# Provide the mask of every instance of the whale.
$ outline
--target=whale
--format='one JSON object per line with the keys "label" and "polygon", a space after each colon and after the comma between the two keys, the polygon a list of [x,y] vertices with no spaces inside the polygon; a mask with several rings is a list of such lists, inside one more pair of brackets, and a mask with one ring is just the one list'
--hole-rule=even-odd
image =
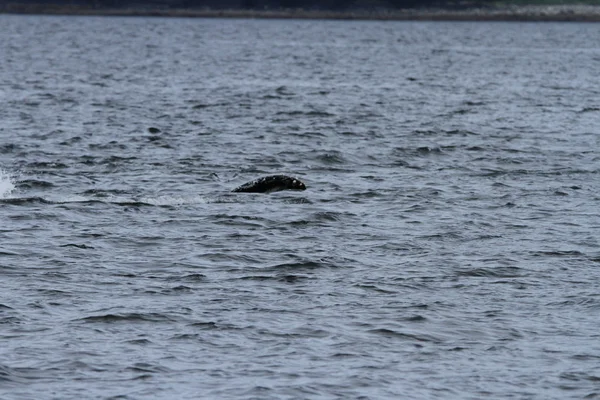
{"label": "whale", "polygon": [[246,183],[232,190],[232,192],[253,193],[269,193],[287,190],[299,190],[301,191],[306,190],[306,186],[303,182],[296,178],[284,175],[272,175],[270,176],[261,177]]}

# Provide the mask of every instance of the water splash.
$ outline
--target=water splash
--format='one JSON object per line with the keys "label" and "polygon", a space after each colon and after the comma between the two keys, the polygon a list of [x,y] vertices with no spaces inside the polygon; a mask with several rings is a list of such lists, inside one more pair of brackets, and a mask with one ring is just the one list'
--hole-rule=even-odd
{"label": "water splash", "polygon": [[15,187],[9,174],[7,173],[2,169],[0,169],[0,199],[6,197],[11,194]]}

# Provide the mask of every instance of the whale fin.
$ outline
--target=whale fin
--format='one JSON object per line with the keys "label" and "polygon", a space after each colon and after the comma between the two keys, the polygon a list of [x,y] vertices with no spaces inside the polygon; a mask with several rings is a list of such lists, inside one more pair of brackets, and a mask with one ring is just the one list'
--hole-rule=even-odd
{"label": "whale fin", "polygon": [[306,190],[306,185],[298,179],[284,175],[273,175],[259,178],[255,180],[246,183],[234,189],[233,192],[262,193],[268,193],[285,190]]}

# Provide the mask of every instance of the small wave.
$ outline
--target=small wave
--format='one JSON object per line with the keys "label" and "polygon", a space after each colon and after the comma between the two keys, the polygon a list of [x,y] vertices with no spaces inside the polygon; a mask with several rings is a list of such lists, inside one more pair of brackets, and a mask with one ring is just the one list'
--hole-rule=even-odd
{"label": "small wave", "polygon": [[593,112],[596,112],[600,111],[600,107],[586,107],[579,111],[579,113]]}
{"label": "small wave", "polygon": [[25,180],[22,180],[17,183],[18,187],[21,189],[44,188],[49,188],[54,186],[54,184],[50,182],[41,180],[29,179]]}
{"label": "small wave", "polygon": [[[0,365],[0,383],[15,382],[21,384],[26,382],[26,378],[23,374],[19,372],[19,369],[12,368],[4,365]],[[24,370],[23,368],[20,370]]]}
{"label": "small wave", "polygon": [[[40,197],[36,196],[28,197],[10,197],[4,198],[0,197],[0,203],[18,205],[23,205],[39,203],[44,204],[57,204],[80,203],[108,203],[105,201],[76,195],[70,196],[56,196],[49,198]],[[111,203],[120,204],[115,202]]]}
{"label": "small wave", "polygon": [[268,275],[253,275],[243,276],[237,279],[263,282],[264,281],[269,281],[289,283],[296,283],[312,279],[307,276],[290,274],[283,274],[274,276]]}
{"label": "small wave", "polygon": [[397,147],[392,149],[391,154],[394,157],[398,157],[402,158],[407,157],[424,157],[429,156],[444,155],[444,149],[439,147],[421,146],[418,147]]}
{"label": "small wave", "polygon": [[0,199],[2,199],[11,194],[12,192],[15,188],[15,186],[11,178],[4,170],[0,169]]}
{"label": "small wave", "polygon": [[534,251],[530,252],[531,255],[537,257],[556,257],[579,258],[585,258],[585,254],[576,250],[557,250],[553,251]]}
{"label": "small wave", "polygon": [[147,363],[139,363],[139,362],[124,369],[127,371],[138,373],[151,373],[168,372],[172,371],[167,367],[164,367],[159,365],[155,365]]}
{"label": "small wave", "polygon": [[306,198],[302,197],[297,197],[293,198],[289,198],[284,200],[284,203],[289,204],[312,204],[314,203],[310,200]]}
{"label": "small wave", "polygon": [[228,106],[231,104],[227,102],[220,102],[218,103],[209,104],[205,103],[200,103],[193,106],[191,107],[194,109],[202,109],[212,107],[219,107]]}
{"label": "small wave", "polygon": [[[128,164],[133,162],[138,159],[137,157],[133,156],[129,157],[125,157],[115,156],[114,155],[104,159],[99,162],[100,165],[105,165],[114,166],[124,164]],[[111,147],[103,147],[99,145],[97,146],[100,146],[96,149],[101,149],[103,150]]]}
{"label": "small wave", "polygon": [[319,117],[333,117],[336,115],[323,111],[313,110],[307,111],[295,110],[291,110],[289,111],[281,111],[276,113],[276,115],[291,116],[298,116]]}
{"label": "small wave", "polygon": [[9,180],[5,185],[2,175],[0,177],[0,203],[18,205],[32,204],[37,203],[50,204],[89,203],[100,203],[127,206],[171,206],[201,204],[206,204],[212,202],[221,202],[217,200],[211,200],[204,196],[197,195],[193,196],[165,196],[134,198],[113,195],[108,191],[104,191],[100,194],[89,191],[84,193],[92,196],[75,195],[42,197],[35,196],[29,197],[7,197],[15,187]]}
{"label": "small wave", "polygon": [[[586,372],[582,372],[576,371],[578,372],[565,372],[559,375],[560,378],[566,380],[575,382],[588,381],[596,383],[600,380],[600,376],[596,374]],[[592,396],[587,396],[584,398],[592,398]],[[593,397],[597,397],[595,392]]]}
{"label": "small wave", "polygon": [[70,243],[68,244],[61,245],[58,247],[75,247],[81,249],[94,249],[94,247],[83,244],[80,244]]}
{"label": "small wave", "polygon": [[291,96],[295,95],[295,93],[285,86],[280,86],[276,88],[275,91],[278,95],[287,96]]}
{"label": "small wave", "polygon": [[173,281],[190,282],[194,283],[199,282],[206,280],[206,275],[197,273],[193,273],[195,274],[189,274],[181,276],[169,276],[164,279],[167,281]]}
{"label": "small wave", "polygon": [[456,272],[457,276],[472,277],[482,277],[505,278],[514,278],[522,276],[521,269],[517,267],[499,267],[495,268],[480,268],[464,269]]}
{"label": "small wave", "polygon": [[328,268],[338,268],[338,265],[328,261],[322,260],[315,261],[309,260],[301,261],[285,263],[275,265],[262,269],[262,271],[311,271],[319,269]]}
{"label": "small wave", "polygon": [[0,197],[0,203],[6,204],[21,205],[32,204],[37,203],[52,204],[53,202],[40,197],[34,197],[12,198],[4,198]]}
{"label": "small wave", "polygon": [[12,153],[18,150],[22,147],[13,143],[11,143],[9,144],[0,145],[0,153]]}
{"label": "small wave", "polygon": [[118,322],[169,322],[173,321],[173,318],[165,314],[157,313],[137,313],[126,313],[108,314],[85,317],[80,319],[81,320],[87,322],[115,323]]}
{"label": "small wave", "polygon": [[97,197],[101,197],[105,198],[107,197],[127,194],[128,192],[124,190],[114,189],[100,189],[94,188],[96,189],[89,189],[82,192],[83,195],[87,195]]}
{"label": "small wave", "polygon": [[346,160],[342,153],[337,151],[330,151],[332,152],[322,153],[320,154],[315,157],[317,160],[324,164],[342,164],[346,163]]}
{"label": "small wave", "polygon": [[355,217],[356,215],[352,213],[344,212],[322,211],[324,212],[316,212],[305,218],[285,223],[286,225],[299,226],[306,226],[310,225],[325,226],[330,222],[334,222],[342,220],[348,217]]}
{"label": "small wave", "polygon": [[[327,137],[327,135],[321,132],[309,130],[303,130],[305,131],[296,132],[292,131],[287,133],[289,134],[287,135],[300,136],[298,137],[311,138],[323,138]],[[283,152],[283,154],[291,154],[291,152]]]}
{"label": "small wave", "polygon": [[423,342],[441,343],[444,341],[432,335],[422,334],[407,333],[385,328],[371,329],[367,332],[390,338],[396,338],[406,340],[408,341]]}
{"label": "small wave", "polygon": [[32,162],[27,165],[27,169],[34,170],[43,170],[52,169],[50,170],[59,169],[64,169],[68,168],[68,165],[63,163],[57,162]]}
{"label": "small wave", "polygon": [[477,133],[472,131],[466,130],[456,129],[452,129],[454,130],[449,130],[443,131],[444,134],[450,136],[459,136],[463,137],[474,136],[480,135]]}
{"label": "small wave", "polygon": [[45,201],[51,203],[61,204],[68,203],[84,203],[88,202],[92,203],[94,202],[98,202],[98,200],[78,195],[69,195],[67,196],[59,196],[61,197],[42,199]]}

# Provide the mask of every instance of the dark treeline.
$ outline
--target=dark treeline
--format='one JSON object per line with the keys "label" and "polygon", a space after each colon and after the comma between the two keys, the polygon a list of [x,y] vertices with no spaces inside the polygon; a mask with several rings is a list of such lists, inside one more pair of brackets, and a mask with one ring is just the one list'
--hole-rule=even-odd
{"label": "dark treeline", "polygon": [[129,8],[152,9],[200,9],[205,8],[217,10],[228,9],[267,10],[292,9],[317,10],[346,11],[361,10],[365,11],[388,10],[411,8],[429,8],[433,7],[448,8],[465,8],[484,5],[492,0],[0,0],[0,6],[8,4],[15,4],[75,6],[96,9],[114,9]]}

